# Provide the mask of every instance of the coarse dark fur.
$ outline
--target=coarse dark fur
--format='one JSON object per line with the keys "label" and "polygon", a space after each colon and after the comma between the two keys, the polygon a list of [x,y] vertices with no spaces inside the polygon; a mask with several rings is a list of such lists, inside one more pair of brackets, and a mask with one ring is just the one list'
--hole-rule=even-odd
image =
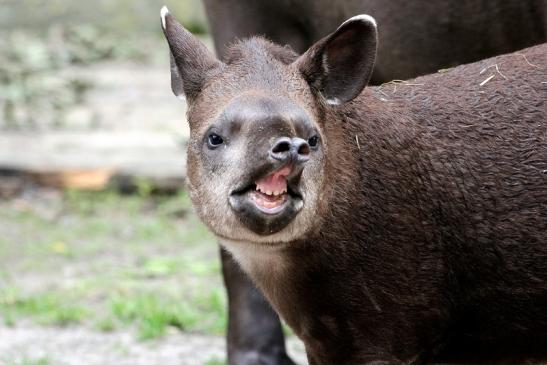
{"label": "coarse dark fur", "polygon": [[[423,77],[404,83],[369,89],[345,107],[324,110],[324,131],[333,153],[328,155],[329,206],[322,221],[322,229],[276,254],[286,265],[280,272],[264,261],[250,268],[250,274],[285,320],[304,341],[312,364],[360,364],[375,360],[422,363],[432,361],[475,362],[530,358],[547,359],[547,131],[545,126],[547,86],[540,82],[545,79],[547,46],[543,45],[514,54],[459,67],[448,73]],[[496,64],[508,81],[499,74],[482,87],[480,70]]]}
{"label": "coarse dark fur", "polygon": [[[373,15],[380,24],[378,58],[370,84],[377,85],[395,79],[406,79],[461,64],[475,61],[524,48],[547,41],[547,2],[543,0],[477,0],[455,1],[449,0],[423,1],[347,0],[340,1],[324,0],[205,0],[204,3],[217,53],[221,57],[228,45],[240,39],[261,35],[279,44],[288,44],[298,52],[302,52],[345,19],[356,14],[365,13]],[[280,349],[285,347],[280,325],[272,326],[278,320],[260,294],[234,261],[231,255],[221,248],[222,265],[228,295],[229,311],[227,341],[228,362],[233,365],[264,363],[269,365],[293,364]]]}
{"label": "coarse dark fur", "polygon": [[204,2],[216,47],[219,55],[223,54],[225,45],[232,43],[235,37],[241,39],[256,35],[265,35],[271,40],[282,45],[288,44],[300,54],[350,16],[364,13],[372,15],[379,23],[379,40],[378,59],[372,79],[373,85],[396,79],[405,79],[433,72],[439,69],[479,60],[541,43],[547,41],[547,0],[465,0],[461,1],[441,0],[430,1],[418,0],[297,0],[205,0]]}
{"label": "coarse dark fur", "polygon": [[[234,45],[225,65],[210,73],[198,90],[192,89],[189,114],[192,136],[189,148],[189,179],[191,196],[202,219],[220,237],[305,345],[311,364],[331,364],[532,361],[547,360],[547,190],[546,65],[547,44],[401,83],[394,83],[367,89],[355,99],[339,106],[325,105],[320,81],[318,89],[307,72],[316,50],[297,59],[295,54],[257,37]],[[322,188],[313,209],[316,214],[312,221],[296,216],[306,227],[293,228],[284,236],[253,236],[242,227],[218,225],[231,212],[217,212],[223,203],[209,205],[221,173],[228,185],[236,166],[224,167],[217,156],[201,146],[204,134],[238,95],[251,100],[259,95],[275,106],[280,96],[289,97],[312,116],[320,129],[324,147],[315,164],[306,166],[302,179],[307,185],[314,180]],[[177,52],[175,35],[181,34],[169,17],[166,34],[176,58],[186,56]],[[259,135],[252,128],[256,114],[247,115],[236,123],[250,127],[248,134],[255,137],[275,130],[263,125]],[[237,162],[245,169],[256,169],[261,150],[249,140],[255,154]],[[185,47],[199,47],[193,39],[184,39]]]}
{"label": "coarse dark fur", "polygon": [[[320,231],[283,252],[283,260],[290,264],[281,272],[257,270],[251,273],[280,313],[305,341],[313,364],[354,364],[381,359],[388,362],[469,361],[492,360],[522,356],[546,358],[547,352],[547,147],[546,105],[547,86],[541,83],[545,78],[547,46],[543,45],[514,54],[456,68],[449,73],[423,77],[404,83],[369,89],[346,107],[326,111],[324,128],[332,151],[327,169],[330,191],[328,212]],[[499,74],[481,88],[480,70],[496,64],[508,81]],[[527,64],[524,54],[535,66]]]}

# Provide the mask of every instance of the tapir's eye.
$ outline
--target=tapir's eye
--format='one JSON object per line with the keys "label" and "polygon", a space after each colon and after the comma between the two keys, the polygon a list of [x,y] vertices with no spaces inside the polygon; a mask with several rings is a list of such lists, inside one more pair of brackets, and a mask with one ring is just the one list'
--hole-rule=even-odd
{"label": "tapir's eye", "polygon": [[208,137],[208,144],[210,148],[215,148],[224,143],[224,141],[222,137],[217,134],[213,133],[210,133]]}
{"label": "tapir's eye", "polygon": [[308,143],[310,147],[317,147],[319,139],[319,136],[315,135],[308,139]]}

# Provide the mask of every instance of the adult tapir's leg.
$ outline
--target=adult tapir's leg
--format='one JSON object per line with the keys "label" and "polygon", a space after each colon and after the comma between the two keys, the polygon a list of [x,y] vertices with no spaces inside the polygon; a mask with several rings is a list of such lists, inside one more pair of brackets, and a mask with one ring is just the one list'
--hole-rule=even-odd
{"label": "adult tapir's leg", "polygon": [[[229,365],[287,365],[295,363],[286,355],[284,338],[278,316],[228,253],[221,248],[222,268],[228,295],[229,309],[228,329],[227,340]],[[304,51],[311,42],[297,21],[293,21],[282,9],[287,9],[282,0],[276,8],[276,1],[269,4],[252,0],[206,0],[205,5],[217,53],[221,58],[226,45],[239,38],[243,38],[253,35],[263,35],[281,44],[289,44],[298,51]]]}
{"label": "adult tapir's leg", "polygon": [[229,364],[234,365],[253,365],[257,364],[264,365],[285,365],[294,364],[286,353],[284,339],[279,319],[268,303],[243,272],[227,251],[221,248],[221,254],[224,278],[229,300],[229,319],[227,343]]}

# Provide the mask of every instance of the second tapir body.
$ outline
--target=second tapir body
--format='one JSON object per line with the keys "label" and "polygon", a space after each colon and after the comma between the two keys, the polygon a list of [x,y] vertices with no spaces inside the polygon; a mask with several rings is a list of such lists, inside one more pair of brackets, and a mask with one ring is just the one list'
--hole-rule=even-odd
{"label": "second tapir body", "polygon": [[188,97],[191,138],[188,151],[189,192],[199,215],[260,287],[274,307],[305,343],[310,364],[485,362],[547,359],[547,206],[546,45],[460,67],[452,71],[361,91],[371,75],[376,45],[375,23],[369,16],[354,17],[300,56],[257,37],[233,45],[223,63],[217,60],[164,10],[162,22],[173,57],[173,90]]}

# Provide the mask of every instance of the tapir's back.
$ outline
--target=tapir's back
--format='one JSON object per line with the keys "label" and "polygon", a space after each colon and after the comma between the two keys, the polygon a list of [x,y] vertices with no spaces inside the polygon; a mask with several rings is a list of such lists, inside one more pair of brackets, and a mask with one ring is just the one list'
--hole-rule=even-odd
{"label": "tapir's back", "polygon": [[[384,93],[400,96],[410,101],[412,119],[427,129],[422,141],[433,148],[431,159],[437,169],[454,170],[455,176],[450,176],[450,184],[459,188],[453,192],[455,198],[465,197],[470,219],[474,208],[478,211],[477,222],[490,220],[484,214],[489,213],[501,222],[505,219],[506,229],[511,232],[518,224],[532,224],[535,231],[541,226],[545,227],[543,233],[547,233],[547,43],[517,52],[458,67],[443,73],[422,77],[399,84],[388,84],[381,88]],[[542,241],[547,244],[547,239],[542,233]],[[392,93],[394,87],[398,88]]]}
{"label": "tapir's back", "polygon": [[[507,343],[508,347],[517,346],[513,341],[524,341],[519,348],[545,346],[547,337],[547,192],[547,43],[514,53],[403,82],[386,84],[372,90],[375,97],[415,125],[420,145],[426,152],[422,154],[420,187],[411,188],[428,196],[422,200],[429,211],[423,215],[433,221],[449,271],[458,286],[462,315],[459,323],[469,342],[477,344],[487,353],[493,350],[486,345],[489,337],[494,344]],[[457,348],[474,348],[457,342]],[[534,334],[534,341],[524,334]]]}
{"label": "tapir's back", "polygon": [[[454,211],[459,210],[463,217],[462,226],[477,231],[463,232],[467,237],[504,237],[522,245],[528,242],[542,243],[543,251],[547,256],[547,43],[510,54],[489,59],[400,83],[389,83],[374,89],[377,98],[383,99],[386,104],[392,103],[419,128],[422,147],[426,149],[432,175],[436,178],[444,190],[446,203]],[[547,260],[543,260],[545,272],[547,278]]]}
{"label": "tapir's back", "polygon": [[[423,122],[429,124],[430,130],[436,133],[443,133],[449,130],[453,139],[484,138],[491,133],[481,128],[491,128],[504,135],[510,126],[534,121],[539,123],[529,125],[539,136],[545,138],[546,128],[545,121],[547,110],[545,102],[547,98],[547,43],[516,52],[449,69],[441,70],[436,73],[411,80],[387,83],[375,89],[377,95],[386,101],[395,100],[408,100],[412,115],[418,117],[423,116]],[[519,135],[525,126],[513,131]]]}
{"label": "tapir's back", "polygon": [[[385,84],[375,89],[374,93],[387,104],[393,103],[397,107],[402,106],[403,113],[420,127],[422,143],[432,149],[429,158],[437,171],[454,171],[456,175],[450,177],[452,185],[462,189],[453,193],[471,198],[475,194],[479,194],[481,208],[490,207],[496,216],[507,214],[512,216],[508,225],[519,224],[518,210],[529,219],[535,218],[535,228],[539,224],[544,226],[547,233],[547,189],[547,43],[514,53],[493,58],[407,81]],[[473,205],[472,199],[469,204],[469,210]]]}

